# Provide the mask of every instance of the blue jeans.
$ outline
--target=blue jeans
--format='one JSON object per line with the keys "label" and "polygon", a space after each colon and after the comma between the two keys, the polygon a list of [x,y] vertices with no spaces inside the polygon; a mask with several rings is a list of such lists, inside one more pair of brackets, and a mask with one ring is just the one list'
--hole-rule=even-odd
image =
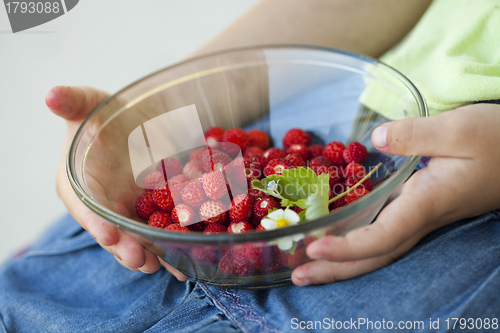
{"label": "blue jeans", "polygon": [[58,222],[35,244],[21,256],[5,264],[0,271],[0,332],[258,332],[330,331],[332,326],[339,331],[388,331],[388,327],[413,327],[396,331],[413,332],[418,324],[422,332],[444,332],[455,323],[452,318],[482,318],[482,323],[500,317],[500,212],[491,212],[478,217],[457,222],[428,235],[413,249],[391,265],[372,273],[349,280],[322,286],[297,287],[292,285],[266,290],[230,290],[191,281],[179,282],[170,273],[163,269],[151,275],[129,271],[118,264],[111,254],[100,248],[89,234],[69,216]]}

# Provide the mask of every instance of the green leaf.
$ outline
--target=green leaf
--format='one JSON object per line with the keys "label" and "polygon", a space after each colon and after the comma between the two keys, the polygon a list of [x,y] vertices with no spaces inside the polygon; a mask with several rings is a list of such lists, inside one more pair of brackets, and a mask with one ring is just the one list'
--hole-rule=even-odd
{"label": "green leaf", "polygon": [[300,198],[299,194],[297,193],[296,182],[294,182],[282,175],[270,175],[270,176],[262,180],[262,182],[266,187],[269,182],[274,180],[274,181],[278,182],[278,187],[277,192],[283,197],[293,201],[299,200]]}
{"label": "green leaf", "polygon": [[305,220],[312,220],[329,214],[328,204],[329,196],[329,176],[323,177],[323,174],[318,177],[320,184],[316,184],[311,187],[314,189],[307,199],[305,203],[307,207],[305,215]]}

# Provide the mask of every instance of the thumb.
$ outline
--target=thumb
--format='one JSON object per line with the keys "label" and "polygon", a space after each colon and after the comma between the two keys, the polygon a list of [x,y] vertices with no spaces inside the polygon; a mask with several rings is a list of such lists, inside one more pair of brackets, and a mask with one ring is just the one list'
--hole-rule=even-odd
{"label": "thumb", "polygon": [[464,150],[456,149],[458,145],[462,144],[464,139],[463,130],[464,122],[457,119],[455,112],[448,112],[435,116],[424,118],[409,118],[386,123],[376,128],[373,132],[371,137],[373,146],[378,150],[388,154],[408,156],[417,156],[466,157]]}
{"label": "thumb", "polygon": [[56,86],[47,92],[45,99],[46,104],[53,113],[69,121],[80,121],[86,118],[90,112],[96,108],[99,104],[107,98],[109,94],[96,89],[84,86]]}

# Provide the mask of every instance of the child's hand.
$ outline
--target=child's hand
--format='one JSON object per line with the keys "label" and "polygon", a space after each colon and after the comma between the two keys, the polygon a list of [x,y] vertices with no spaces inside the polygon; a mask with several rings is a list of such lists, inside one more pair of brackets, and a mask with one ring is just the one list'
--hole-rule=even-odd
{"label": "child's hand", "polygon": [[[120,264],[132,270],[147,273],[152,273],[160,269],[160,262],[157,256],[164,256],[163,249],[156,244],[143,238],[139,238],[119,228],[103,219],[94,213],[81,202],[72,189],[67,178],[65,164],[70,144],[78,128],[91,111],[109,95],[105,93],[88,87],[75,87],[59,86],[51,89],[46,96],[46,103],[53,113],[65,119],[67,124],[67,131],[64,141],[62,155],[56,178],[56,187],[58,195],[63,201],[69,212],[78,223],[91,234],[104,249],[113,254]],[[185,276],[162,261],[161,264],[165,267],[180,280],[188,280]]]}
{"label": "child's hand", "polygon": [[377,149],[386,153],[405,156],[416,155],[433,157],[427,167],[416,172],[403,186],[399,196],[383,209],[375,222],[369,226],[355,230],[342,237],[328,236],[313,242],[307,248],[307,255],[314,260],[295,269],[292,275],[292,281],[299,286],[311,284],[323,284],[351,278],[368,273],[390,264],[413,247],[419,240],[432,231],[464,218],[476,216],[489,211],[500,208],[500,105],[478,104],[467,106],[429,118],[419,119],[407,119],[388,123],[376,129],[372,135],[372,142]]}

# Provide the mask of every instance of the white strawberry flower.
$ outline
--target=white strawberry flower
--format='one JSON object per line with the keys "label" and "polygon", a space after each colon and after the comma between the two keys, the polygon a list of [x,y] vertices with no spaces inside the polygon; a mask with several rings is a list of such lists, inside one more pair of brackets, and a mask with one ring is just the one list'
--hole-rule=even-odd
{"label": "white strawberry flower", "polygon": [[269,182],[268,185],[267,189],[271,191],[276,191],[278,187],[279,179],[277,182],[273,180]]}
{"label": "white strawberry flower", "polygon": [[[262,219],[261,224],[266,230],[272,230],[284,227],[298,224],[300,222],[300,218],[296,212],[292,210],[288,209],[279,209],[270,213],[264,218]],[[305,236],[302,234],[297,234],[291,236],[280,238],[276,241],[276,244],[281,251],[287,251],[291,249],[297,241],[301,240]]]}

